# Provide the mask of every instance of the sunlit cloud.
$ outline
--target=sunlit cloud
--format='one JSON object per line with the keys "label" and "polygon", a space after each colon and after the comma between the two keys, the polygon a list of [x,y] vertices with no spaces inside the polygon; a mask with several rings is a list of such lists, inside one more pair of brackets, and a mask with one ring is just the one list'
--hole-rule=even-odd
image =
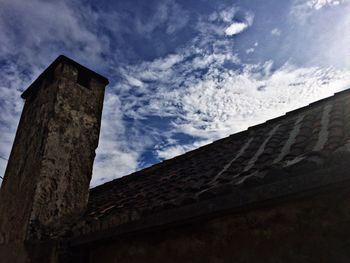
{"label": "sunlit cloud", "polygon": [[[1,94],[0,103],[0,155],[8,158],[23,104],[20,94],[43,69],[59,54],[63,51],[85,65],[106,75],[112,83],[106,90],[100,140],[93,172],[92,186],[117,178],[161,160],[170,158],[299,107],[349,87],[350,83],[350,36],[346,30],[350,25],[350,1],[325,1],[291,0],[288,10],[273,10],[286,12],[282,20],[262,19],[259,9],[252,5],[249,9],[227,3],[199,9],[180,1],[170,0],[154,3],[146,8],[141,6],[133,6],[128,2],[116,2],[104,9],[99,3],[94,7],[74,1],[44,2],[36,0],[27,3],[15,0],[4,2],[0,11],[0,90]],[[5,167],[6,161],[0,161],[0,176]],[[263,3],[275,9],[273,3]]]}
{"label": "sunlit cloud", "polygon": [[108,93],[104,102],[104,107],[99,146],[97,150],[97,156],[93,170],[93,175],[91,183],[92,186],[111,180],[134,171],[138,165],[138,159],[143,148],[135,144],[130,145],[126,144],[128,135],[122,119],[123,118],[123,114],[120,109],[120,103],[119,98],[111,93]]}
{"label": "sunlit cloud", "polygon": [[307,5],[314,9],[318,10],[326,6],[335,6],[339,5],[345,1],[346,0],[312,0],[307,2]]}
{"label": "sunlit cloud", "polygon": [[245,30],[248,26],[247,24],[240,22],[236,22],[238,23],[233,23],[228,27],[225,29],[225,33],[226,35],[231,36],[238,34]]}
{"label": "sunlit cloud", "polygon": [[[192,149],[202,142],[209,142],[247,128],[249,126],[283,114],[288,111],[304,106],[315,100],[323,98],[346,88],[350,85],[350,71],[333,67],[306,66],[302,67],[287,63],[278,69],[273,69],[273,61],[259,64],[243,64],[237,56],[227,51],[234,46],[222,36],[211,38],[206,35],[200,35],[185,46],[178,49],[177,53],[156,60],[135,65],[129,65],[121,69],[143,82],[143,88],[138,90],[142,96],[130,96],[129,92],[121,95],[126,102],[122,105],[124,113],[131,118],[143,120],[157,116],[173,119],[167,133],[159,135],[159,140],[169,142],[156,145],[155,151],[159,158],[168,158]],[[175,138],[178,133],[197,138],[193,143],[181,145]],[[175,63],[170,67],[159,70],[159,61],[167,61],[174,57],[182,63]],[[233,10],[224,16],[226,22],[234,19]],[[246,50],[246,54],[252,53],[259,44],[255,42],[252,48]],[[278,36],[281,31],[275,27],[271,33]],[[214,16],[209,19],[216,21],[218,16]],[[212,49],[218,43],[224,44]]]}

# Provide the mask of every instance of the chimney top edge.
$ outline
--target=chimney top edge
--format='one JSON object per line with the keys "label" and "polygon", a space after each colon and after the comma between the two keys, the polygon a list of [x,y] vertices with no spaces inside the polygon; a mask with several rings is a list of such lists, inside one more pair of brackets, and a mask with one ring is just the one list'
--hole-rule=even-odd
{"label": "chimney top edge", "polygon": [[37,84],[41,81],[53,71],[58,64],[62,63],[66,63],[70,64],[74,66],[79,70],[85,71],[89,74],[93,75],[93,76],[101,81],[106,85],[108,85],[109,81],[107,78],[84,66],[73,60],[64,55],[59,55],[43,72],[39,75],[27,89],[22,93],[21,98],[26,99],[31,93],[37,89],[38,89],[38,85]]}

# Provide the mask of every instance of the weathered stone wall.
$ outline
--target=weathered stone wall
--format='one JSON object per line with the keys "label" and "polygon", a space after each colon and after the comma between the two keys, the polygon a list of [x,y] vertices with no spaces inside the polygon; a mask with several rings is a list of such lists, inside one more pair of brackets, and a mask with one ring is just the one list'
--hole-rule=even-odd
{"label": "weathered stone wall", "polygon": [[[50,238],[51,231],[61,229],[67,222],[71,222],[84,211],[88,198],[92,167],[98,143],[105,85],[107,81],[102,81],[91,73],[88,87],[81,86],[77,81],[80,68],[73,63],[62,61],[35,84],[41,87],[32,90],[26,99],[20,122],[0,192],[0,244],[0,248],[4,248],[37,240],[45,240]],[[17,245],[25,248],[29,246]]]}
{"label": "weathered stone wall", "polygon": [[[47,126],[47,138],[43,152],[41,164],[40,178],[37,185],[30,220],[34,229],[37,222],[49,228],[49,231],[61,228],[64,223],[71,222],[78,216],[80,216],[86,207],[88,199],[89,184],[91,179],[92,167],[98,142],[104,93],[104,84],[92,79],[89,88],[84,87],[77,84],[77,70],[72,66],[65,64],[58,83],[54,106],[53,114]],[[31,235],[39,234],[34,231],[34,233],[27,233]]]}
{"label": "weathered stone wall", "polygon": [[[41,166],[41,160],[47,138],[47,128],[50,118],[53,113],[56,83],[52,83],[48,88],[40,88],[35,96],[30,97],[25,103],[20,122],[12,150],[6,170],[0,193],[0,239],[1,243],[6,243],[25,240],[35,192]],[[46,85],[45,81],[42,85]]]}
{"label": "weathered stone wall", "polygon": [[[215,219],[182,225],[168,229],[154,230],[132,235],[103,243],[93,244],[89,247],[84,247],[80,262],[100,263],[125,262],[131,263],[135,262],[196,262],[200,263],[213,262],[217,263],[222,262],[271,262],[275,263],[294,262],[349,262],[350,254],[350,194],[349,187],[338,189],[311,196],[254,209],[236,214],[222,216]],[[84,256],[88,256],[90,261],[85,260]]]}

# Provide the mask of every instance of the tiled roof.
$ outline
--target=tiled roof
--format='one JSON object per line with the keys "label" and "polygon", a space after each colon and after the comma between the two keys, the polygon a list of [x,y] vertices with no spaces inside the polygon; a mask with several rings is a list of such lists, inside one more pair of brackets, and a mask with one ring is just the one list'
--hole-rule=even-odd
{"label": "tiled roof", "polygon": [[71,228],[70,235],[77,236],[92,234],[149,218],[157,219],[157,215],[170,214],[166,211],[183,211],[178,213],[178,217],[185,216],[191,217],[191,213],[196,213],[194,207],[201,207],[200,214],[230,207],[237,207],[265,198],[273,198],[307,189],[325,183],[328,179],[321,179],[320,175],[314,173],[330,168],[335,162],[336,154],[347,152],[346,146],[350,138],[350,91],[346,90],[333,96],[314,103],[262,124],[254,126],[245,131],[235,134],[151,167],[91,189],[87,211],[83,218]]}

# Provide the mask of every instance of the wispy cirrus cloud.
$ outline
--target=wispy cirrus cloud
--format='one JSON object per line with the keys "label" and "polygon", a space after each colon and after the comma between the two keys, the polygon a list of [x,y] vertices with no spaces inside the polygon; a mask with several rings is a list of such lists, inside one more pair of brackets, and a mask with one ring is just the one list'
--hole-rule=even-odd
{"label": "wispy cirrus cloud", "polygon": [[[295,29],[286,39],[286,47],[290,42],[291,59],[305,64],[314,65],[327,66],[331,65],[338,68],[350,68],[350,62],[348,58],[350,55],[349,44],[350,46],[350,35],[344,30],[350,26],[350,0],[338,1],[329,0],[321,1],[309,1],[293,0],[287,20]],[[302,39],[301,42],[296,40]]]}
{"label": "wispy cirrus cloud", "polygon": [[[63,52],[84,64],[108,76],[112,83],[106,92],[100,140],[93,172],[92,186],[102,183],[129,173],[163,159],[167,159],[288,111],[348,87],[350,79],[347,57],[349,39],[343,29],[349,27],[349,16],[344,15],[350,9],[346,0],[338,2],[344,10],[340,12],[335,1],[292,1],[286,17],[266,27],[264,36],[258,35],[265,21],[254,10],[254,5],[250,11],[228,3],[213,7],[208,12],[203,5],[197,12],[198,4],[170,0],[143,5],[133,2],[117,1],[109,6],[83,4],[77,0],[73,1],[45,2],[34,0],[29,3],[17,0],[3,1],[0,13],[0,75],[1,79],[0,116],[0,154],[8,157],[23,102],[19,98],[21,91],[59,54]],[[280,48],[291,57],[277,64],[277,49],[265,54],[264,49],[269,50],[269,37],[286,44]],[[324,24],[324,17],[337,17],[332,23]],[[240,54],[237,47],[242,39],[246,41]],[[248,59],[259,55],[261,59],[252,62]],[[4,170],[4,162],[0,161],[0,169]],[[337,12],[338,16],[331,16],[329,12]],[[295,29],[289,31],[285,24]],[[290,44],[293,49],[283,49]],[[330,41],[330,34],[334,41]]]}
{"label": "wispy cirrus cloud", "polygon": [[0,12],[0,26],[1,30],[0,47],[0,53],[2,58],[9,57],[16,58],[16,63],[29,67],[30,66],[42,67],[57,54],[64,50],[68,50],[77,57],[83,57],[87,54],[89,54],[90,63],[101,62],[101,53],[108,49],[108,39],[104,37],[100,37],[97,30],[95,16],[91,16],[92,12],[88,7],[82,8],[69,1],[58,1],[58,2],[33,0],[29,2],[17,0],[11,1],[2,1]]}
{"label": "wispy cirrus cloud", "polygon": [[[135,119],[146,120],[152,116],[171,117],[172,121],[164,139],[164,133],[159,135],[158,141],[166,141],[170,143],[157,146],[155,151],[159,158],[168,158],[192,149],[209,142],[223,137],[274,117],[281,115],[290,110],[295,109],[344,89],[350,85],[350,72],[345,70],[339,70],[332,68],[324,68],[314,67],[300,68],[287,64],[275,71],[271,71],[271,62],[260,65],[241,65],[242,69],[238,70],[223,67],[225,60],[218,60],[208,65],[206,75],[196,76],[196,63],[194,59],[189,62],[181,64],[178,68],[172,68],[155,80],[157,88],[148,83],[149,79],[142,74],[146,68],[152,68],[152,63],[130,67],[129,71],[145,84],[140,96],[125,96],[124,100],[131,100],[132,104],[125,101],[123,111]],[[192,144],[179,145],[179,142],[175,139],[177,134],[183,134],[197,138]],[[218,55],[208,54],[207,56],[220,56]]]}
{"label": "wispy cirrus cloud", "polygon": [[104,102],[104,109],[102,117],[101,134],[95,162],[93,169],[93,177],[91,183],[92,186],[98,185],[102,182],[105,182],[132,172],[138,167],[138,159],[141,151],[143,150],[144,142],[140,145],[138,145],[127,140],[128,134],[123,118],[123,114],[120,107],[120,101],[117,95],[109,93]]}
{"label": "wispy cirrus cloud", "polygon": [[[121,111],[117,91],[113,88],[113,70],[126,55],[122,56],[126,49],[121,49],[120,45],[114,46],[115,41],[125,46],[129,35],[132,31],[138,38],[152,38],[152,34],[163,29],[170,36],[185,26],[189,18],[188,13],[174,1],[164,1],[158,4],[154,4],[151,9],[154,15],[142,17],[140,12],[130,16],[130,12],[125,9],[110,9],[96,8],[87,4],[83,5],[78,1],[45,2],[36,0],[27,3],[19,0],[13,1],[1,1],[0,18],[0,76],[2,81],[0,88],[1,93],[0,102],[1,113],[0,118],[0,131],[2,135],[0,141],[0,155],[6,159],[9,156],[23,104],[19,96],[54,58],[63,53],[96,70],[105,71],[112,83],[106,91],[100,140],[97,156],[94,167],[94,173],[91,185],[96,185],[111,179],[121,176],[136,170],[139,165],[139,158],[144,148],[148,146],[147,140],[129,141],[130,137],[142,137],[135,127],[128,127],[124,120],[124,115]],[[171,57],[166,61],[159,59],[155,64],[160,70],[171,67],[176,61]],[[143,85],[130,75],[128,82],[131,86]],[[6,160],[0,159],[0,173],[3,174],[6,164]]]}
{"label": "wispy cirrus cloud", "polygon": [[[155,134],[155,141],[163,142],[156,145],[154,150],[160,159],[168,158],[237,131],[245,129],[249,126],[282,114],[288,111],[305,105],[315,100],[331,95],[335,92],[346,88],[350,83],[350,73],[347,69],[341,70],[331,67],[324,67],[312,66],[299,67],[286,62],[282,67],[273,69],[273,62],[269,61],[265,63],[255,64],[242,63],[237,55],[230,51],[234,49],[234,43],[225,37],[225,30],[224,23],[230,24],[234,19],[236,9],[231,9],[212,14],[207,21],[201,20],[201,25],[214,21],[221,21],[221,25],[213,23],[215,30],[199,28],[200,34],[192,41],[172,54],[156,60],[135,65],[128,65],[120,69],[126,81],[121,83],[122,111],[132,119],[147,120],[155,116],[172,119],[166,132]],[[195,139],[190,143],[181,145],[177,138],[180,133]],[[139,85],[130,85],[129,76],[133,76]],[[160,61],[165,62],[169,61],[169,67],[159,67]],[[208,30],[215,38],[208,37]]]}
{"label": "wispy cirrus cloud", "polygon": [[306,6],[307,5],[312,8],[318,10],[326,6],[336,6],[346,1],[344,0],[310,0],[306,2]]}
{"label": "wispy cirrus cloud", "polygon": [[160,4],[155,6],[155,11],[151,17],[151,18],[145,21],[137,18],[138,17],[134,18],[136,29],[140,34],[148,34],[152,32],[158,28],[164,28],[167,34],[172,34],[186,25],[189,19],[189,14],[184,10],[174,1],[167,0],[160,3]]}
{"label": "wispy cirrus cloud", "polygon": [[[0,101],[1,112],[0,117],[0,154],[4,159],[0,159],[0,174],[3,175],[11,149],[23,104],[20,95],[51,61],[61,53],[72,54],[82,62],[89,60],[88,65],[97,65],[103,62],[103,53],[109,52],[109,40],[107,36],[99,34],[97,22],[99,14],[92,11],[88,6],[82,7],[75,2],[62,1],[58,2],[46,2],[35,0],[30,2],[15,1],[1,1],[0,18],[0,90],[1,94]],[[123,132],[116,133],[112,138],[109,133],[111,124],[117,127],[119,132],[123,126],[116,109],[109,107],[110,101],[116,95],[110,94],[107,98],[104,114],[104,131],[106,136],[102,138],[100,145],[109,151],[112,158],[118,152],[119,160],[123,160],[117,171],[129,172],[137,167],[133,158],[137,155],[129,149],[125,149],[119,146],[120,141],[125,141]],[[101,173],[97,176],[102,176],[106,169],[101,169]]]}
{"label": "wispy cirrus cloud", "polygon": [[29,84],[30,79],[27,75],[23,74],[19,68],[15,65],[11,63],[7,63],[2,66],[0,72],[0,77],[1,81],[0,86],[0,113],[0,132],[1,136],[0,143],[0,156],[2,157],[0,160],[0,176],[2,176],[5,170],[7,163],[6,158],[7,160],[11,150],[15,132],[18,124],[19,116],[22,110],[23,102],[20,98],[21,90],[22,86]]}
{"label": "wispy cirrus cloud", "polygon": [[349,3],[349,1],[347,0],[293,0],[290,12],[294,18],[294,19],[298,19],[296,20],[301,23],[305,23],[310,16],[312,16],[315,12],[319,11],[324,8],[330,8],[340,6],[338,5]]}
{"label": "wispy cirrus cloud", "polygon": [[208,17],[202,16],[204,17],[199,17],[197,28],[201,33],[219,35],[233,36],[238,34],[242,32],[252,25],[254,16],[251,12],[244,12],[244,17],[237,17],[237,14],[240,9],[236,7],[229,7],[211,13]]}

